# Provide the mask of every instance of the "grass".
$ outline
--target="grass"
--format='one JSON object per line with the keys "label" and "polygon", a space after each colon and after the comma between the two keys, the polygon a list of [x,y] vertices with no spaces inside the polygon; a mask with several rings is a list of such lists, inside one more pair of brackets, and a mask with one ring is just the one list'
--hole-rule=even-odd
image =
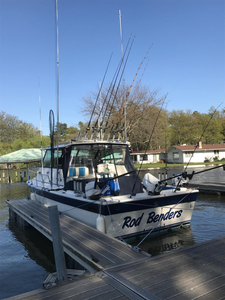
{"label": "grass", "polygon": [[[142,164],[142,168],[146,169],[147,168],[165,168],[166,166],[166,164],[162,162],[159,162],[155,163],[144,163]],[[212,165],[225,164],[225,159],[217,161],[216,161],[204,163],[205,162],[197,163],[191,163],[188,165]],[[171,167],[186,166],[187,164],[188,163],[178,164],[172,163],[174,164],[167,164],[167,167]],[[139,168],[141,164],[134,164],[134,166],[137,170]]]}

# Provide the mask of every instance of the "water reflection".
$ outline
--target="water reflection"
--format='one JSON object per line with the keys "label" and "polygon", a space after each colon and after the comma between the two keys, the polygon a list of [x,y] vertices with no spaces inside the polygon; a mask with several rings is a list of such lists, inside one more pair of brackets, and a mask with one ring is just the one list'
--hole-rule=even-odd
{"label": "water reflection", "polygon": [[160,234],[154,235],[146,239],[142,242],[142,244],[141,241],[143,240],[137,238],[132,244],[133,246],[137,246],[140,242],[141,243],[139,248],[144,251],[152,255],[153,256],[168,252],[172,250],[175,250],[183,248],[190,245],[193,245],[195,242],[192,232],[191,228],[188,226],[187,227],[165,232]]}
{"label": "water reflection", "polygon": [[40,233],[38,231],[31,227],[27,228],[24,230],[20,229],[14,221],[9,221],[8,226],[9,224],[9,228],[12,233],[14,238],[23,245],[25,252],[26,250],[26,255],[31,259],[36,262],[36,264],[42,267],[48,272],[55,272],[55,268],[54,255],[53,249],[52,242],[46,238]]}

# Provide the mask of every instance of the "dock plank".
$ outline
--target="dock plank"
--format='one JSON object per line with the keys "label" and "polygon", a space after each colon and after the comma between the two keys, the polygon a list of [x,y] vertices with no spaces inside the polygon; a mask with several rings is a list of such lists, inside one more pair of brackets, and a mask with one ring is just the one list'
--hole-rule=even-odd
{"label": "dock plank", "polygon": [[[110,300],[116,299],[120,300],[125,299],[130,299],[130,298],[106,282],[98,276],[91,275],[86,277],[52,288],[48,290],[44,290],[44,289],[26,293],[16,296],[7,299],[10,300],[31,300],[42,299],[49,300],[73,299],[79,300],[88,299],[93,299],[99,300],[99,299],[103,300],[105,299]],[[139,300],[142,298],[137,298]]]}
{"label": "dock plank", "polygon": [[[192,260],[188,257],[184,256],[182,262],[178,262],[174,261],[170,264],[166,264],[168,260],[164,260],[163,263],[160,261],[154,265],[154,261],[151,260],[143,264],[139,264],[139,266],[134,270],[131,268],[126,268],[129,272],[122,272],[122,275],[136,283],[136,284],[143,285],[150,280],[152,286],[155,282],[158,286],[161,280],[163,285],[168,278],[172,276],[171,273],[172,273],[174,277],[182,276],[182,274],[187,274],[184,276],[192,276],[200,270],[204,271],[213,267],[217,265],[219,266],[224,264],[225,255],[225,251],[221,249],[221,253],[216,252],[210,256],[205,254],[204,258],[197,260]],[[160,275],[160,281],[158,280]]]}
{"label": "dock plank", "polygon": [[[219,300],[225,299],[225,282],[222,286],[209,292],[205,293],[201,296],[198,297],[198,300],[208,300],[221,299]],[[219,296],[220,298],[217,297]]]}
{"label": "dock plank", "polygon": [[156,293],[166,288],[165,287],[166,285],[167,289],[174,287],[174,283],[178,282],[180,283],[179,287],[183,289],[189,285],[193,285],[193,279],[195,282],[198,280],[202,273],[207,275],[208,276],[213,277],[213,275],[215,275],[214,269],[211,268],[223,268],[220,261],[217,264],[213,265],[209,265],[201,269],[195,268],[191,269],[191,271],[189,267],[188,271],[183,270],[182,272],[178,272],[174,275],[169,274],[160,274],[159,279],[157,276],[153,279],[148,280],[144,279],[143,281],[136,282],[136,284],[138,284],[152,293]]}
{"label": "dock plank", "polygon": [[139,263],[136,267],[132,266],[121,267],[112,267],[109,271],[114,272],[152,294],[162,300],[165,299],[193,299],[211,294],[214,296],[213,300],[225,298],[225,294],[223,294],[225,278],[225,237],[223,237],[197,245],[191,246],[184,249],[177,250],[161,256],[153,257],[143,262]]}

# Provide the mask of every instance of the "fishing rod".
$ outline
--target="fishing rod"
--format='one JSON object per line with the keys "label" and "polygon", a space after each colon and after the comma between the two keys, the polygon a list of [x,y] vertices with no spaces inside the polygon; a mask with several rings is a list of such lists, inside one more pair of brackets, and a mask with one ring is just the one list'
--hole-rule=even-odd
{"label": "fishing rod", "polygon": [[[120,120],[121,121],[123,113],[124,113],[125,107],[123,107],[119,120],[117,123],[115,131],[112,133],[114,133],[113,138],[114,141],[115,137],[115,133],[120,132],[118,138],[119,141],[121,133],[125,128],[125,121],[123,124],[119,130],[118,129]],[[143,72],[139,81],[136,89],[135,90],[134,95],[131,101],[131,103],[133,102],[136,94],[138,90],[142,79],[148,64],[149,60],[148,58],[148,60],[145,67]],[[129,111],[129,109],[127,112],[128,115]]]}
{"label": "fishing rod", "polygon": [[105,73],[103,78],[102,83],[97,96],[94,107],[92,111],[92,113],[87,127],[86,130],[84,137],[85,139],[87,134],[87,133],[90,129],[90,125],[92,120],[92,118],[94,114],[98,100],[101,93],[102,85],[103,87],[104,81],[109,67],[109,63],[110,64],[113,53],[112,51],[112,53],[109,60]]}
{"label": "fishing rod", "polygon": [[[113,91],[118,77],[122,66],[123,60],[121,59],[119,63],[115,73],[113,77],[112,81],[108,90],[99,114],[99,116],[101,115],[104,107],[105,106],[105,111],[103,115],[101,123],[99,128],[99,132],[101,129],[103,124],[107,109],[108,106],[111,98],[112,97],[110,95],[107,105],[106,102],[109,94],[111,91],[111,95]],[[98,119],[97,117],[97,119],[94,126],[92,127],[93,131],[92,129],[91,140],[93,135],[97,127]],[[127,52],[128,46],[130,42],[131,36],[130,36],[126,46],[125,53]],[[106,104],[106,106],[104,105]]]}
{"label": "fishing rod", "polygon": [[[104,135],[108,125],[109,120],[112,110],[116,97],[118,91],[123,75],[124,69],[125,71],[126,64],[128,60],[130,53],[134,40],[135,36],[132,41],[129,49],[128,52],[125,63],[124,65],[124,57],[122,57],[121,62],[121,66],[123,66],[123,72],[122,72],[118,83],[117,88],[114,95],[113,94],[115,87],[117,79],[117,77],[115,83],[112,90],[109,98],[108,103],[105,109],[105,117],[106,115],[110,101],[113,95],[114,97],[114,98],[112,102],[111,109],[109,110],[108,117],[106,122],[105,127],[103,130],[102,139],[104,138]],[[127,52],[128,46],[127,44],[126,50]],[[119,76],[119,71],[118,74]],[[125,55],[125,52],[124,54]]]}
{"label": "fishing rod", "polygon": [[[199,143],[201,140],[208,126],[211,121],[217,110],[221,105],[222,105],[223,101],[214,111],[211,115],[211,116],[207,124],[200,137],[197,143],[191,156],[185,168],[184,172],[186,172],[186,171],[191,160],[199,144]],[[177,185],[174,191],[175,192],[176,192],[179,186],[181,179],[180,177]]]}
{"label": "fishing rod", "polygon": [[[121,62],[120,62],[117,68],[115,73],[114,74],[112,81],[107,91],[107,93],[104,99],[102,106],[100,110],[99,115],[93,127],[92,128],[92,133],[90,139],[92,139],[94,133],[97,127],[99,117],[102,113],[104,107],[105,107],[105,111],[102,118],[101,124],[100,124],[98,133],[99,133],[102,127],[104,120],[108,104],[107,105],[106,103],[109,94],[112,89],[113,85],[115,80],[117,80],[119,69],[121,68]],[[109,104],[110,99],[109,98],[108,102]]]}
{"label": "fishing rod", "polygon": [[185,179],[187,179],[187,178],[191,180],[195,174],[196,175],[199,174],[212,170],[222,167],[223,167],[223,168],[225,172],[225,164],[223,164],[218,166],[210,168],[209,169],[196,172],[194,170],[191,174],[187,174],[187,172],[185,171],[179,174],[175,175],[172,176],[166,179],[159,181],[159,185],[160,184],[168,180],[172,180],[173,179],[181,176],[182,177]]}
{"label": "fishing rod", "polygon": [[[111,105],[111,109],[110,109],[106,123],[106,125],[104,129],[103,136],[104,137],[105,130],[109,127],[107,127],[108,125],[109,119],[111,115],[112,111],[116,98],[117,93],[119,89],[120,84],[123,76],[123,72],[120,77],[119,82],[117,86],[117,88],[114,95],[114,98]],[[134,40],[135,36],[132,41],[131,46],[130,46],[128,54],[124,65],[124,69],[125,69],[129,56],[131,49],[133,45]]]}
{"label": "fishing rod", "polygon": [[[98,116],[98,117],[95,122],[94,126],[92,126],[92,132],[90,138],[91,140],[92,138],[94,133],[97,127],[98,122],[99,118],[101,115],[107,99],[108,97],[109,91],[111,90],[112,86],[112,81],[105,97],[99,113]],[[98,126],[99,128],[98,134],[101,129],[101,125],[104,119],[104,117],[103,115],[102,120],[100,126]],[[119,66],[118,66],[115,73],[113,77],[113,81],[114,81],[116,74],[118,70]]]}
{"label": "fishing rod", "polygon": [[113,128],[116,123],[118,117],[119,115],[121,120],[123,113],[123,112],[126,106],[127,101],[129,96],[135,80],[140,70],[143,63],[147,57],[148,53],[150,50],[152,46],[153,45],[151,45],[145,55],[138,68],[131,84],[125,97],[123,103],[122,101],[121,107],[115,119],[110,132],[109,135],[110,135],[111,131],[112,133]]}
{"label": "fishing rod", "polygon": [[145,156],[148,149],[150,142],[152,138],[152,136],[154,132],[158,119],[163,107],[165,101],[167,97],[168,93],[166,94],[160,109],[159,111],[153,127],[149,140],[147,145],[142,159],[141,166],[140,166],[137,174],[136,175],[136,179],[134,183],[130,197],[130,198],[134,195],[134,191],[140,171],[142,167],[144,158],[144,154]]}

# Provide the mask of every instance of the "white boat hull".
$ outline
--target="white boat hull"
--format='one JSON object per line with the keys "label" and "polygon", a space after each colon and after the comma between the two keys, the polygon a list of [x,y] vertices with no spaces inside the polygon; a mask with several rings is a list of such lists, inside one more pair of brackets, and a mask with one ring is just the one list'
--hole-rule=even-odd
{"label": "white boat hull", "polygon": [[[157,231],[190,223],[195,203],[195,201],[189,201],[183,202],[181,201],[176,204],[155,206],[167,197],[165,196],[154,196],[154,203],[150,206],[146,204],[144,209],[134,210],[129,210],[117,213],[113,212],[113,205],[122,205],[129,208],[132,202],[128,196],[121,196],[119,201],[117,197],[112,197],[106,198],[100,201],[93,201],[76,196],[72,191],[62,191],[51,191],[49,193],[53,199],[56,195],[61,198],[70,197],[71,203],[76,200],[81,200],[81,205],[74,207],[61,202],[42,196],[37,193],[32,193],[31,199],[47,206],[57,205],[59,211],[85,224],[97,229],[97,219],[100,213],[99,208],[101,206],[107,214],[101,214],[101,216],[104,220],[104,226],[100,230],[112,237],[121,237],[126,238],[147,233],[150,231]],[[138,209],[138,202],[141,201],[143,208],[143,201],[149,201],[149,197],[146,193],[142,198],[137,195],[131,199],[136,203]],[[83,208],[88,205],[93,205],[98,206],[98,211],[91,211]],[[185,199],[188,194],[180,192],[181,199]],[[194,190],[193,193],[197,193],[199,191]]]}

